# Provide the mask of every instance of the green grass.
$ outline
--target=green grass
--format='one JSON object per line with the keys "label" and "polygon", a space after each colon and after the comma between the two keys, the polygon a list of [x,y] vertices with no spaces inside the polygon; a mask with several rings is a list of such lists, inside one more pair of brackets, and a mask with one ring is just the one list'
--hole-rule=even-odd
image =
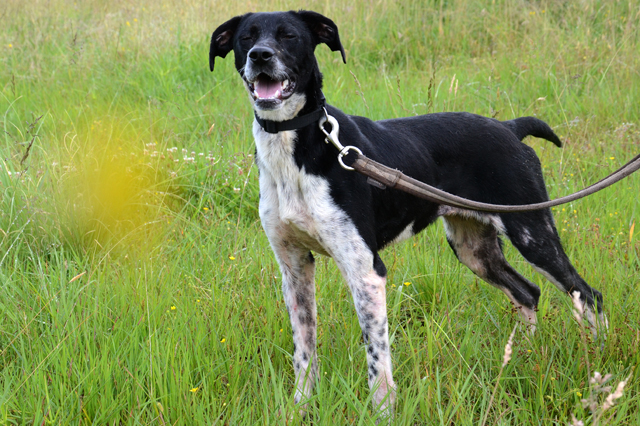
{"label": "green grass", "polygon": [[[541,140],[526,140],[540,155],[551,197],[565,195],[600,179],[640,151],[640,38],[638,6],[631,2],[419,1],[296,2],[275,1],[250,4],[174,2],[32,1],[9,0],[0,5],[0,340],[0,424],[286,424],[281,414],[293,410],[290,329],[280,291],[279,272],[257,216],[257,171],[252,160],[251,111],[231,57],[217,61],[215,74],[208,71],[208,43],[211,32],[226,19],[249,10],[316,9],[337,21],[349,64],[321,45],[317,51],[329,102],[349,113],[379,119],[441,111],[463,110],[504,119],[534,114],[550,123],[566,143],[561,150]],[[638,369],[640,338],[640,174],[600,193],[554,210],[563,243],[574,264],[589,283],[603,292],[611,329],[601,349],[572,318],[570,300],[532,270],[509,244],[505,249],[511,264],[542,288],[538,332],[529,340],[520,329],[516,332],[513,357],[499,377],[504,347],[517,317],[504,295],[482,282],[454,259],[439,223],[412,240],[381,253],[388,268],[388,308],[398,400],[394,424],[477,425],[487,415],[487,424],[569,424],[573,415],[589,424],[640,425]],[[366,383],[364,347],[350,295],[333,262],[321,257],[317,263],[320,380],[309,405],[314,425],[370,424],[374,419]],[[594,371],[613,374],[613,385],[631,375],[624,396],[600,418],[579,402],[596,390],[588,384]]]}

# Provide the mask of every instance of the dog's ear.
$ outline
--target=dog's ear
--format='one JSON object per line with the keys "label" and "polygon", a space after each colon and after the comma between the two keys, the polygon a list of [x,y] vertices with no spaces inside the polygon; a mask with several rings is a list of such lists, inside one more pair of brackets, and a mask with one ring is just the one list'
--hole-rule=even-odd
{"label": "dog's ear", "polygon": [[238,26],[241,21],[246,15],[240,15],[242,16],[237,16],[222,24],[213,32],[210,46],[209,59],[210,71],[214,70],[215,57],[225,58],[228,53],[233,49],[233,39]]}
{"label": "dog's ear", "polygon": [[332,51],[340,51],[344,63],[346,64],[345,52],[340,40],[337,25],[330,19],[316,12],[300,10],[297,13],[300,17],[307,25],[316,38],[316,44],[323,43],[327,44]]}

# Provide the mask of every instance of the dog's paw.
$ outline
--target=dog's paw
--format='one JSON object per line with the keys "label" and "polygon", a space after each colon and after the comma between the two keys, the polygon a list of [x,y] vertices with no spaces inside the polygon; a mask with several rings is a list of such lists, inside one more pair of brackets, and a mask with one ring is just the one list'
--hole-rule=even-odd
{"label": "dog's paw", "polygon": [[529,337],[533,337],[536,331],[537,317],[536,311],[533,309],[521,305],[516,308],[520,315],[526,336]]}
{"label": "dog's paw", "polygon": [[301,422],[307,419],[308,415],[308,404],[297,404],[292,407],[288,407],[278,410],[278,416],[281,420],[283,424],[287,425],[294,424],[301,424]]}
{"label": "dog's paw", "polygon": [[580,298],[580,292],[574,291],[571,295],[574,307],[573,312],[574,317],[581,326],[585,326],[583,319],[586,318],[588,322],[587,326],[591,331],[595,339],[596,338],[601,337],[605,340],[609,328],[607,316],[604,312],[596,312],[595,308],[583,302]]}
{"label": "dog's paw", "polygon": [[377,418],[376,419],[375,424],[378,426],[387,426],[392,424],[394,418],[394,414],[392,410],[388,409],[377,413],[379,414]]}
{"label": "dog's paw", "polygon": [[608,332],[609,326],[607,317],[605,313],[603,312],[596,313],[593,308],[587,307],[585,310],[585,316],[589,323],[589,327],[595,339],[599,337],[606,340]]}

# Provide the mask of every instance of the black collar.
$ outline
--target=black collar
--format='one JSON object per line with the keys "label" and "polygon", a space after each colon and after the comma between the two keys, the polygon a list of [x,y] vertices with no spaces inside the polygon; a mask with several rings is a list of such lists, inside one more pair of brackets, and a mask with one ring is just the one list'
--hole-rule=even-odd
{"label": "black collar", "polygon": [[283,131],[300,129],[317,122],[325,115],[325,97],[321,91],[319,96],[320,100],[320,104],[317,110],[302,116],[297,116],[289,120],[283,121],[274,121],[261,119],[254,111],[255,118],[264,131],[268,133],[275,134]]}
{"label": "black collar", "polygon": [[273,134],[283,131],[300,129],[309,125],[317,122],[325,115],[324,108],[320,107],[318,110],[302,116],[297,116],[289,120],[283,121],[274,121],[261,119],[254,111],[255,119],[266,132]]}

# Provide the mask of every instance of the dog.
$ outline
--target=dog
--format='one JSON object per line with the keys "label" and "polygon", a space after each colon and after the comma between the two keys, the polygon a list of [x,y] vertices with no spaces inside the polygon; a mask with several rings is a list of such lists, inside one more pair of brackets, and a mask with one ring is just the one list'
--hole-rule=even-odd
{"label": "dog", "polygon": [[384,247],[415,235],[441,217],[444,223],[447,240],[458,259],[479,277],[504,292],[531,328],[535,327],[540,289],[510,266],[503,256],[500,236],[507,236],[527,261],[566,294],[578,293],[591,325],[606,324],[601,293],[589,286],[573,267],[562,248],[550,209],[520,213],[492,214],[440,205],[370,183],[365,177],[340,166],[336,158],[339,150],[327,143],[318,123],[325,113],[337,119],[340,139],[360,149],[366,156],[448,192],[474,200],[498,204],[531,204],[548,200],[540,163],[533,149],[520,142],[527,136],[541,137],[561,146],[560,140],[545,122],[530,116],[504,122],[468,113],[441,113],[379,121],[348,115],[324,102],[322,75],[314,54],[316,46],[323,43],[346,59],[335,22],[312,10],[265,13],[250,13],[235,17],[219,26],[212,34],[209,61],[213,72],[216,57],[223,58],[233,50],[237,69],[246,87],[255,116],[253,124],[260,191],[259,216],[282,273],[282,289],[292,328],[295,381],[294,400],[303,409],[318,375],[316,348],[316,308],[313,252],[333,257],[350,288],[367,350],[368,382],[376,408],[391,416],[396,393],[389,345],[386,303],[386,268],[378,253]]}

